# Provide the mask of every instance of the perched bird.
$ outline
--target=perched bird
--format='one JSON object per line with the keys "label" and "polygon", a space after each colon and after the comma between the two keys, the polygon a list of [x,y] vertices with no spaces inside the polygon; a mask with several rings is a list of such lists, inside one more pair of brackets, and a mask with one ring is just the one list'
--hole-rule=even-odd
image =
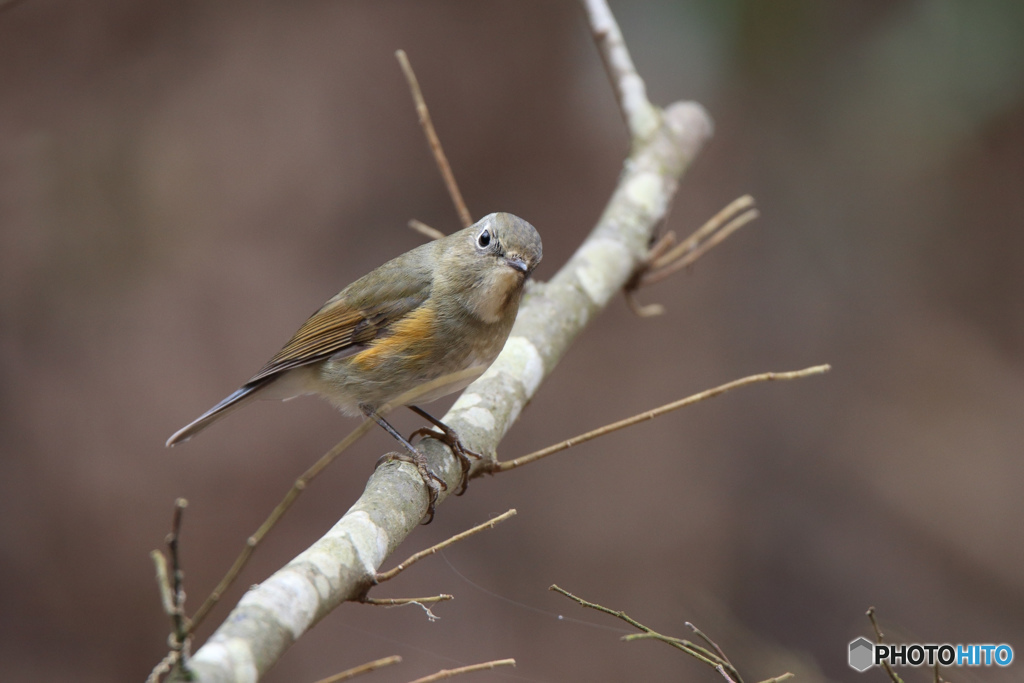
{"label": "perched bird", "polygon": [[243,386],[167,439],[167,447],[185,441],[224,416],[258,398],[282,399],[313,393],[329,401],[347,415],[370,417],[404,445],[419,470],[430,493],[429,517],[443,482],[429,471],[424,457],[379,414],[377,409],[406,405],[442,430],[440,435],[424,429],[449,444],[462,461],[464,489],[469,464],[466,450],[452,430],[413,404],[429,402],[464,388],[483,373],[502,350],[516,317],[524,284],[543,256],[541,239],[533,225],[509,213],[492,213],[468,228],[410,250],[353,282],[314,313],[272,359]]}

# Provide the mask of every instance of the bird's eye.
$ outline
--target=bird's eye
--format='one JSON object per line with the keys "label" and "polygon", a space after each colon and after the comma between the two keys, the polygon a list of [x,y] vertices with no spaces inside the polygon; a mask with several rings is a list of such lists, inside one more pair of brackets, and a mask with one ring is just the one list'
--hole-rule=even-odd
{"label": "bird's eye", "polygon": [[488,229],[485,229],[480,232],[477,239],[478,245],[482,248],[486,248],[490,244],[491,240],[491,234]]}

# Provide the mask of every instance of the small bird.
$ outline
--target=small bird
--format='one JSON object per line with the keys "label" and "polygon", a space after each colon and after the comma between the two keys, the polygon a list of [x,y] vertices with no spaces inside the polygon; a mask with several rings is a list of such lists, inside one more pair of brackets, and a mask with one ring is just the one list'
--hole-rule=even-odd
{"label": "small bird", "polygon": [[411,249],[350,284],[316,311],[274,357],[243,386],[167,439],[167,447],[189,439],[219,419],[256,399],[285,399],[304,394],[319,394],[349,416],[364,415],[377,423],[407,448],[429,491],[429,519],[439,491],[447,485],[428,469],[425,458],[376,411],[385,407],[407,406],[442,431],[422,429],[411,435],[429,434],[446,442],[462,462],[464,490],[470,464],[467,455],[479,456],[464,448],[454,431],[413,404],[428,402],[463,389],[485,371],[501,351],[515,321],[525,282],[542,258],[542,242],[533,225],[510,213],[491,213],[466,229]]}

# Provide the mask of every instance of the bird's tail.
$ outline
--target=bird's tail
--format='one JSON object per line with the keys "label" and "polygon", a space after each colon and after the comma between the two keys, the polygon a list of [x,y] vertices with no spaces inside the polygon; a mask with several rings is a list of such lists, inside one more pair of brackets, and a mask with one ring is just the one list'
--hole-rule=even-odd
{"label": "bird's tail", "polygon": [[216,421],[253,400],[261,389],[265,387],[276,378],[272,377],[265,380],[247,384],[226,397],[198,418],[173,434],[166,442],[167,448],[189,439]]}

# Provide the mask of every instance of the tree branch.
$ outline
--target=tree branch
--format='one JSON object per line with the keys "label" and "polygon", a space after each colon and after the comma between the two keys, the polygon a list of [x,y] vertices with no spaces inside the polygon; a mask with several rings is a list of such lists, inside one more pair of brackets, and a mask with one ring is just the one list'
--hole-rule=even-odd
{"label": "tree branch", "polygon": [[494,473],[507,471],[531,463],[548,456],[641,422],[652,420],[662,415],[720,395],[736,388],[769,381],[799,379],[825,373],[832,368],[828,365],[820,365],[797,371],[785,372],[769,372],[745,377],[664,405],[659,407],[601,427],[511,460],[494,462],[489,471]]}
{"label": "tree branch", "polygon": [[[499,442],[572,342],[644,261],[654,227],[662,220],[681,176],[712,132],[712,123],[701,105],[682,101],[660,111],[647,102],[642,81],[633,69],[619,31],[607,7],[595,13],[605,3],[587,2],[599,43],[605,53],[634,142],[619,182],[598,223],[573,256],[549,283],[534,283],[524,297],[516,323],[501,355],[483,376],[466,389],[443,421],[457,431],[466,446],[493,459]],[[268,670],[294,641],[342,602],[357,599],[371,586],[381,564],[418,524],[428,505],[421,477],[412,465],[394,460],[373,472],[362,496],[330,531],[269,578],[246,593],[225,621],[192,658],[192,672],[199,681],[253,681]],[[435,472],[448,483],[448,493],[459,487],[460,465],[443,444],[427,438],[420,445]],[[473,471],[480,472],[489,463],[477,463]],[[439,506],[448,495],[442,491]]]}
{"label": "tree branch", "polygon": [[621,111],[627,124],[634,145],[654,134],[659,125],[657,108],[648,101],[644,82],[636,70],[620,30],[606,0],[583,0],[593,35],[617,97]]}

